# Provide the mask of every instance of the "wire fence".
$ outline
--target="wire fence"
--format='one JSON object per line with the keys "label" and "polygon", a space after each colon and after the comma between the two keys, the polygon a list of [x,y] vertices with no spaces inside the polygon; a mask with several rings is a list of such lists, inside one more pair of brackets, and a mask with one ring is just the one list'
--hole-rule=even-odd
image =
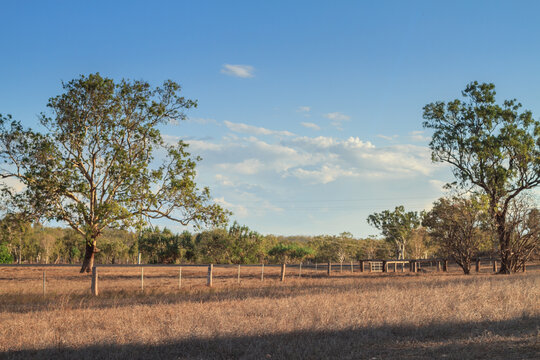
{"label": "wire fence", "polygon": [[[396,274],[405,273],[460,273],[461,269],[454,262],[442,259],[389,260],[372,259],[339,263],[258,264],[101,264],[93,267],[91,275],[79,273],[80,264],[0,264],[0,294],[37,294],[88,293],[98,295],[102,292],[168,290],[166,291],[188,290],[201,287],[246,285],[255,286],[265,281],[283,282],[295,279],[330,277],[355,277],[368,276],[378,273]],[[472,270],[481,273],[493,273],[498,271],[498,261],[493,259],[477,259]]]}

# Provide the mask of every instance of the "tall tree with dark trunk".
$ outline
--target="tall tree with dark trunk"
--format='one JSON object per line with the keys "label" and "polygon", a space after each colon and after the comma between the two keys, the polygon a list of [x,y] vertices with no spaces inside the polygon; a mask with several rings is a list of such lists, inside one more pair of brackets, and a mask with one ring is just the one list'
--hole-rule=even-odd
{"label": "tall tree with dark trunk", "polygon": [[[152,88],[147,82],[123,80],[117,83],[98,74],[90,74],[63,84],[64,93],[50,99],[47,105],[51,113],[41,115],[40,120],[44,133],[26,129],[9,115],[0,117],[0,179],[14,178],[24,187],[18,192],[3,182],[2,193],[12,206],[46,219],[64,222],[85,238],[86,248],[81,272],[89,272],[92,268],[99,238],[105,228],[122,228],[139,226],[147,220],[165,218],[184,224],[220,224],[226,221],[228,212],[212,202],[208,188],[199,189],[194,181],[196,161],[187,151],[187,144],[182,141],[172,144],[165,142],[158,128],[160,125],[185,119],[184,110],[196,106],[196,102],[180,96],[180,85],[168,80],[160,87]],[[159,160],[154,156],[159,152]]]}
{"label": "tall tree with dark trunk", "polygon": [[433,161],[451,164],[458,186],[482,192],[488,197],[490,215],[494,223],[499,244],[501,263],[500,273],[511,273],[519,268],[523,254],[512,251],[512,227],[508,222],[508,213],[513,199],[522,193],[540,185],[540,122],[534,119],[530,111],[520,111],[521,105],[516,99],[504,101],[501,106],[495,102],[495,86],[491,84],[473,82],[468,85],[462,93],[464,100],[457,99],[449,102],[435,102],[424,106],[424,127],[434,130],[430,145]]}

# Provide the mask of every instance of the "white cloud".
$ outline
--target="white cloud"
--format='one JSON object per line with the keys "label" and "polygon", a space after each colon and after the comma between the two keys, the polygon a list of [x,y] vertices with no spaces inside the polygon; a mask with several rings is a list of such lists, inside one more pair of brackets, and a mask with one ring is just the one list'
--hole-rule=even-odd
{"label": "white cloud", "polygon": [[431,163],[430,151],[427,147],[407,144],[377,147],[371,142],[352,136],[345,139],[324,136],[283,138],[279,141],[264,141],[254,136],[230,138],[215,142],[207,141],[191,141],[194,153],[204,158],[203,164],[211,167],[210,173],[214,176],[218,183],[224,186],[239,185],[258,184],[271,182],[276,183],[286,179],[296,179],[310,183],[319,183],[326,184],[341,178],[384,179],[400,179],[430,176],[438,166]]}
{"label": "white cloud", "polygon": [[318,131],[321,129],[317,124],[309,122],[301,122],[301,125],[307,128]]}
{"label": "white cloud", "polygon": [[307,106],[299,106],[297,109],[298,112],[306,113],[311,111],[311,107]]}
{"label": "white cloud", "polygon": [[249,78],[254,77],[254,67],[249,65],[242,65],[224,64],[221,69],[221,73],[231,76],[243,78]]}
{"label": "white cloud", "polygon": [[11,177],[0,180],[0,183],[3,183],[13,191],[17,193],[18,193],[25,189],[27,187],[23,183],[16,178]]}
{"label": "white cloud", "polygon": [[234,183],[227,177],[221,174],[217,174],[216,173],[215,178],[221,185],[226,186],[234,186]]}
{"label": "white cloud", "polygon": [[224,197],[219,197],[213,199],[215,203],[216,203],[233,212],[233,214],[242,217],[244,217],[248,215],[248,210],[244,206],[236,204],[231,203],[227,201],[226,201]]}
{"label": "white cloud", "polygon": [[327,113],[322,115],[331,121],[331,124],[339,130],[343,130],[342,125],[343,121],[349,121],[351,117],[347,115],[340,112],[333,112],[331,113]]}
{"label": "white cloud", "polygon": [[289,136],[294,136],[294,134],[288,131],[282,131],[270,130],[262,127],[258,127],[246,124],[240,123],[235,123],[227,121],[224,121],[225,126],[232,131],[240,133],[244,133],[256,135],[266,135]]}
{"label": "white cloud", "polygon": [[255,159],[251,158],[238,163],[227,163],[219,164],[218,167],[224,170],[233,171],[231,172],[246,175],[252,175],[258,173],[263,167],[263,165],[259,159]]}
{"label": "white cloud", "polygon": [[397,135],[392,135],[390,136],[380,134],[376,135],[376,136],[385,140],[388,140],[389,141],[393,140],[399,136]]}
{"label": "white cloud", "polygon": [[298,178],[303,179],[307,179],[314,183],[319,183],[326,184],[335,180],[340,177],[350,177],[359,176],[359,173],[351,170],[345,170],[338,166],[330,164],[326,164],[317,170],[308,170],[300,168],[293,171],[293,175]]}
{"label": "white cloud", "polygon": [[431,137],[427,136],[424,136],[424,131],[420,131],[422,130],[418,131],[415,131],[409,132],[409,137],[412,141],[419,142],[427,142],[431,141]]}

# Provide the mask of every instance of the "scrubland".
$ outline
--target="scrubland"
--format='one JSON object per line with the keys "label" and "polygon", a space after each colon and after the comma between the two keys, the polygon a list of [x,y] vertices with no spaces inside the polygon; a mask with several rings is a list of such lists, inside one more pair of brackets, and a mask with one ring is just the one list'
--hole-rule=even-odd
{"label": "scrubland", "polygon": [[151,359],[155,358],[224,359],[318,359],[335,358],[346,359],[427,358],[464,359],[536,359],[540,352],[540,270],[506,276],[483,273],[466,276],[457,272],[412,274],[406,272],[382,274],[339,272],[329,278],[305,269],[302,278],[292,269],[283,283],[279,282],[279,268],[265,269],[265,281],[261,282],[259,268],[242,269],[241,283],[237,284],[236,269],[216,269],[213,288],[205,287],[205,269],[183,268],[182,287],[178,289],[178,268],[145,268],[144,292],[140,290],[140,269],[100,269],[100,296],[94,297],[89,294],[90,276],[78,274],[78,268],[46,268],[46,295],[42,294],[42,268],[0,268],[0,358]]}

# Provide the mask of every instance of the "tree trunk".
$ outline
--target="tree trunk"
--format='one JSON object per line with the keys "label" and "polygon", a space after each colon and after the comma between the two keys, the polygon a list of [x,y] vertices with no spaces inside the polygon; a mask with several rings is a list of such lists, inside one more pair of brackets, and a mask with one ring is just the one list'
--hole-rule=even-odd
{"label": "tree trunk", "polygon": [[506,221],[505,216],[501,214],[496,216],[496,227],[500,250],[501,264],[499,272],[501,274],[509,274],[513,271],[512,260],[512,254],[510,241],[510,237],[506,230]]}
{"label": "tree trunk", "polygon": [[80,273],[90,273],[92,270],[94,262],[94,257],[95,253],[99,252],[99,250],[96,246],[96,239],[94,238],[89,241],[87,241],[85,249],[85,253]]}

